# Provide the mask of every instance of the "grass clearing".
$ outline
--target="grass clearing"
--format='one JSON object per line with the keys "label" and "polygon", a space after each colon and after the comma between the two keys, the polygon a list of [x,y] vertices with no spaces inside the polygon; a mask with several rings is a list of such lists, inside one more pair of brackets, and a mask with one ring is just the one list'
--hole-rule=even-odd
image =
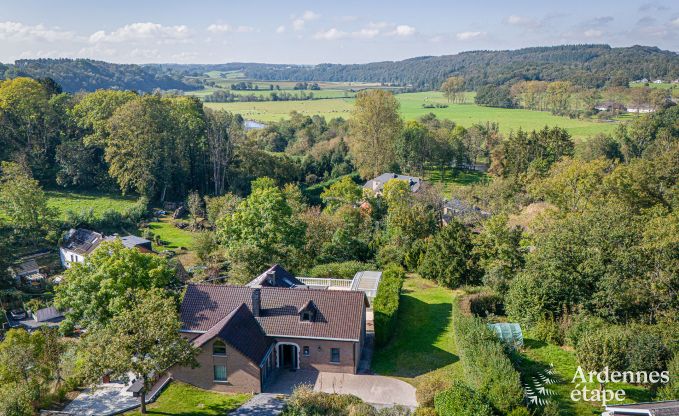
{"label": "grass clearing", "polygon": [[[544,371],[552,364],[558,383],[546,385],[546,387],[557,394],[553,396],[558,403],[561,415],[593,416],[600,415],[603,409],[599,404],[582,401],[575,402],[571,400],[571,392],[575,389],[582,390],[582,385],[576,387],[576,383],[571,383],[578,367],[574,352],[561,347],[525,337],[524,342],[525,346],[521,354],[520,366],[523,380],[529,380]],[[625,403],[644,402],[652,400],[651,392],[641,386],[619,383],[610,383],[604,388],[611,390],[623,389],[626,393]],[[600,385],[596,383],[586,383],[588,390],[598,389]]]}
{"label": "grass clearing", "polygon": [[[155,402],[147,405],[147,415],[173,415],[180,416],[217,415],[221,416],[226,415],[231,411],[236,409],[249,400],[252,396],[248,394],[226,394],[213,392],[200,389],[177,381],[172,381],[160,395]],[[139,411],[124,413],[129,416],[137,416],[142,414]]]}
{"label": "grass clearing", "polygon": [[486,172],[471,171],[458,169],[446,169],[442,176],[441,170],[438,167],[430,166],[425,169],[424,180],[429,182],[435,186],[440,187],[443,196],[449,198],[454,192],[456,188],[484,182],[490,178]]}
{"label": "grass clearing", "polygon": [[176,249],[183,247],[189,250],[193,248],[196,233],[185,229],[181,229],[174,226],[171,216],[166,215],[159,218],[159,221],[149,223],[149,228],[153,233],[154,235],[158,235],[162,241],[166,243],[164,246],[158,247],[154,247],[158,250],[171,249]]}
{"label": "grass clearing", "polygon": [[397,377],[417,386],[418,378],[434,372],[444,373],[447,377],[460,378],[462,370],[459,360],[452,330],[452,304],[457,292],[437,286],[434,282],[416,276],[410,276],[405,280],[401,297],[395,334],[391,341],[386,346],[375,351],[372,364],[373,371],[378,374]]}
{"label": "grass clearing", "polygon": [[[401,105],[401,114],[407,120],[416,119],[431,112],[441,119],[450,119],[467,128],[476,123],[498,122],[502,133],[507,134],[520,128],[527,130],[541,129],[546,126],[557,126],[565,128],[573,137],[582,139],[601,133],[612,133],[618,124],[614,122],[600,122],[592,120],[582,120],[552,115],[551,113],[521,109],[511,109],[484,107],[473,104],[472,93],[467,98],[468,104],[456,104],[448,103],[441,93],[436,91],[398,94],[396,96]],[[341,117],[346,118],[350,117],[354,99],[348,98],[299,101],[215,103],[205,103],[207,107],[226,110],[242,114],[244,118],[264,122],[276,121],[289,118],[290,112],[297,111],[308,116],[318,114],[330,118]],[[447,108],[423,108],[422,104],[446,104]]]}
{"label": "grass clearing", "polygon": [[60,217],[64,219],[67,210],[78,212],[84,209],[92,208],[96,217],[100,218],[104,211],[112,209],[121,213],[136,203],[137,197],[133,196],[119,196],[110,194],[86,191],[69,191],[54,190],[45,192],[48,198],[48,206],[57,209],[60,213]]}

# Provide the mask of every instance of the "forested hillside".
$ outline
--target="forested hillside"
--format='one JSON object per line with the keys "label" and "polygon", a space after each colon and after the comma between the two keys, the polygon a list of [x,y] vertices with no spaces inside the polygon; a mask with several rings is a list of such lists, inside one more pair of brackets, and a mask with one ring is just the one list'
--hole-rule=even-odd
{"label": "forested hillside", "polygon": [[98,89],[110,89],[131,90],[149,92],[155,89],[170,90],[190,90],[198,88],[186,82],[179,76],[171,71],[154,66],[143,66],[111,63],[86,59],[37,59],[33,60],[18,60],[13,64],[0,64],[0,79],[24,76],[35,78],[50,78],[56,81],[66,92],[91,91]]}
{"label": "forested hillside", "polygon": [[332,64],[323,64],[312,66],[235,63],[220,65],[169,65],[163,67],[192,72],[216,70],[225,71],[242,70],[248,78],[266,80],[379,82],[411,85],[421,89],[437,89],[448,76],[457,75],[464,77],[468,91],[486,84],[502,85],[522,80],[567,80],[586,87],[601,87],[605,85],[626,85],[630,81],[643,78],[679,79],[679,55],[674,52],[661,50],[655,47],[636,46],[621,48],[613,48],[607,45],[566,45],[550,47],[539,47],[502,51],[470,51],[454,55],[418,57],[396,62],[390,61],[348,65]]}

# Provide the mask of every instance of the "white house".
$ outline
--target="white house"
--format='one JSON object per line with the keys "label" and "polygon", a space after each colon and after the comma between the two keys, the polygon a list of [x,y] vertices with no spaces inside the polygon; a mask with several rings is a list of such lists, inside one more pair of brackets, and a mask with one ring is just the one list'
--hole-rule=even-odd
{"label": "white house", "polygon": [[408,182],[409,185],[412,192],[416,192],[420,189],[422,182],[421,178],[404,175],[397,174],[393,173],[385,173],[373,179],[366,182],[363,187],[364,189],[368,189],[378,195],[382,193],[385,184],[389,181],[394,179]]}
{"label": "white house", "polygon": [[100,243],[104,240],[104,235],[90,230],[82,229],[71,229],[64,238],[64,242],[60,247],[59,251],[61,263],[65,268],[70,268],[73,263],[83,263],[86,256],[96,249]]}

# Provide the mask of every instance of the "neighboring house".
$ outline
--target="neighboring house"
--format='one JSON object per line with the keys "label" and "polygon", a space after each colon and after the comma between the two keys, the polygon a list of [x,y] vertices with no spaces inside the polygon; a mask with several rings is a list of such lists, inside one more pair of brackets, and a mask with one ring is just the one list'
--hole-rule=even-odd
{"label": "neighboring house", "polygon": [[60,256],[61,262],[64,268],[70,268],[73,263],[83,263],[86,257],[98,247],[103,241],[114,241],[118,238],[126,248],[135,248],[142,252],[149,253],[153,252],[151,241],[137,236],[122,236],[114,235],[106,237],[100,233],[85,229],[71,229],[64,238],[64,241],[60,248]]}
{"label": "neighboring house", "polygon": [[104,239],[102,234],[86,229],[70,229],[64,238],[63,244],[60,247],[60,257],[62,265],[66,268],[70,268],[73,263],[83,263],[85,259],[91,252],[95,250]]}
{"label": "neighboring house", "polygon": [[265,287],[275,287],[292,288],[306,285],[278,264],[276,264],[270,268],[247,284],[245,285],[248,287],[258,288]]}
{"label": "neighboring house", "polygon": [[10,327],[23,327],[29,331],[37,329],[43,326],[53,328],[58,327],[60,323],[64,319],[64,315],[54,307],[52,306],[46,308],[40,309],[30,314],[30,317],[19,321],[10,320]]}
{"label": "neighboring house", "polygon": [[628,113],[651,113],[656,111],[655,107],[650,106],[646,106],[642,105],[643,106],[632,107],[628,107],[627,110]]}
{"label": "neighboring house", "polygon": [[659,79],[657,79],[652,82],[655,84],[662,84],[663,82],[663,80]]}
{"label": "neighboring house", "polygon": [[626,111],[626,107],[621,103],[611,101],[607,101],[607,102],[600,103],[595,105],[595,110],[602,112],[620,111],[622,112]]}
{"label": "neighboring house", "polygon": [[[364,291],[339,291],[310,289],[304,285],[291,288],[266,286],[248,287],[202,284],[188,284],[181,306],[182,334],[201,350],[198,356],[200,367],[193,369],[186,367],[174,367],[169,370],[173,378],[207,389],[225,392],[261,392],[265,385],[273,381],[280,370],[312,369],[318,371],[356,374],[365,338],[367,300]],[[265,284],[267,272],[250,283],[260,280]],[[281,272],[269,269],[276,276]]]}
{"label": "neighboring house", "polygon": [[38,284],[44,280],[45,276],[41,271],[41,269],[35,258],[23,259],[20,264],[18,264],[9,268],[10,274],[15,279],[17,283],[28,282],[32,284],[37,282]]}
{"label": "neighboring house", "polygon": [[445,226],[453,220],[453,218],[466,225],[470,225],[475,224],[491,216],[491,213],[482,210],[462,200],[454,198],[449,201],[445,201],[443,207],[442,221]]}
{"label": "neighboring house", "polygon": [[606,405],[605,410],[602,414],[602,416],[626,416],[637,415],[660,416],[679,416],[679,403],[678,399],[673,401],[665,401],[641,403],[616,405]]}
{"label": "neighboring house", "polygon": [[422,184],[422,180],[421,178],[403,175],[392,173],[384,173],[373,179],[366,182],[363,187],[364,189],[368,189],[375,193],[379,195],[383,192],[384,186],[387,182],[393,179],[405,181],[409,183],[410,188],[412,192],[417,192],[420,188]]}

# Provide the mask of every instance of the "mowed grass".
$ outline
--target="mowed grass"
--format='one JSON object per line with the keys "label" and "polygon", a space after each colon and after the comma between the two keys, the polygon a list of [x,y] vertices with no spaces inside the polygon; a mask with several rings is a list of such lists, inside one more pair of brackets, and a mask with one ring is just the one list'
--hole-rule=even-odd
{"label": "mowed grass", "polygon": [[86,209],[92,208],[96,217],[100,218],[104,211],[111,209],[122,213],[136,202],[137,198],[133,196],[121,196],[94,192],[78,191],[60,191],[54,190],[45,192],[48,198],[48,206],[59,211],[61,218],[65,218],[65,214],[69,210],[76,212]]}
{"label": "mowed grass", "polygon": [[489,180],[489,176],[487,173],[481,172],[447,168],[443,173],[440,168],[433,166],[428,166],[425,170],[424,180],[429,182],[435,186],[440,187],[441,193],[446,197],[450,197],[456,188],[463,186],[471,185]]}
{"label": "mowed grass", "polygon": [[411,276],[405,281],[399,309],[395,334],[391,341],[384,347],[376,349],[373,357],[372,368],[375,373],[400,378],[416,386],[421,377],[436,372],[442,372],[446,377],[460,378],[462,371],[457,354],[457,349],[453,335],[451,319],[452,311],[452,303],[457,293],[449,289],[438,287],[435,283],[416,276]]}
{"label": "mowed grass", "polygon": [[[575,389],[582,391],[582,386],[572,382],[578,366],[575,353],[558,346],[528,338],[524,338],[525,345],[520,357],[521,358],[519,366],[524,379],[529,380],[553,365],[558,382],[554,384],[549,384],[545,386],[556,393],[554,397],[559,406],[561,415],[593,416],[600,415],[603,410],[602,406],[598,403],[571,400],[571,392]],[[644,402],[652,400],[652,393],[641,386],[621,383],[606,384],[606,389],[616,391],[622,388],[626,393],[625,403]],[[586,383],[588,391],[599,388],[599,383]]]}
{"label": "mowed grass", "polygon": [[[611,133],[617,128],[617,123],[572,119],[565,117],[555,116],[548,112],[544,112],[521,109],[509,109],[485,107],[473,104],[473,94],[467,94],[467,104],[450,104],[439,91],[397,94],[396,96],[401,105],[401,113],[405,120],[417,119],[431,112],[441,119],[450,119],[463,126],[469,127],[476,123],[495,122],[499,123],[500,131],[505,134],[520,129],[529,130],[540,129],[546,126],[558,126],[564,128],[575,138],[583,139],[601,133]],[[206,103],[209,108],[223,109],[242,114],[244,118],[265,122],[287,119],[293,110],[306,115],[318,114],[330,118],[340,117],[349,118],[353,107],[353,99],[347,98],[302,101],[264,102]],[[446,104],[447,108],[424,108],[422,104]]]}
{"label": "mowed grass", "polygon": [[149,223],[149,229],[152,231],[154,235],[158,235],[165,245],[160,247],[155,247],[157,250],[172,249],[183,247],[189,250],[193,249],[195,241],[196,233],[188,230],[175,227],[170,216],[168,215],[159,218],[159,221]]}
{"label": "mowed grass", "polygon": [[[252,396],[248,394],[225,394],[207,391],[176,381],[172,381],[160,395],[155,402],[147,405],[147,415],[161,415],[194,416],[203,415],[207,416],[216,415],[223,416],[236,409],[249,400]],[[137,416],[142,414],[139,411],[125,413],[129,416]]]}

